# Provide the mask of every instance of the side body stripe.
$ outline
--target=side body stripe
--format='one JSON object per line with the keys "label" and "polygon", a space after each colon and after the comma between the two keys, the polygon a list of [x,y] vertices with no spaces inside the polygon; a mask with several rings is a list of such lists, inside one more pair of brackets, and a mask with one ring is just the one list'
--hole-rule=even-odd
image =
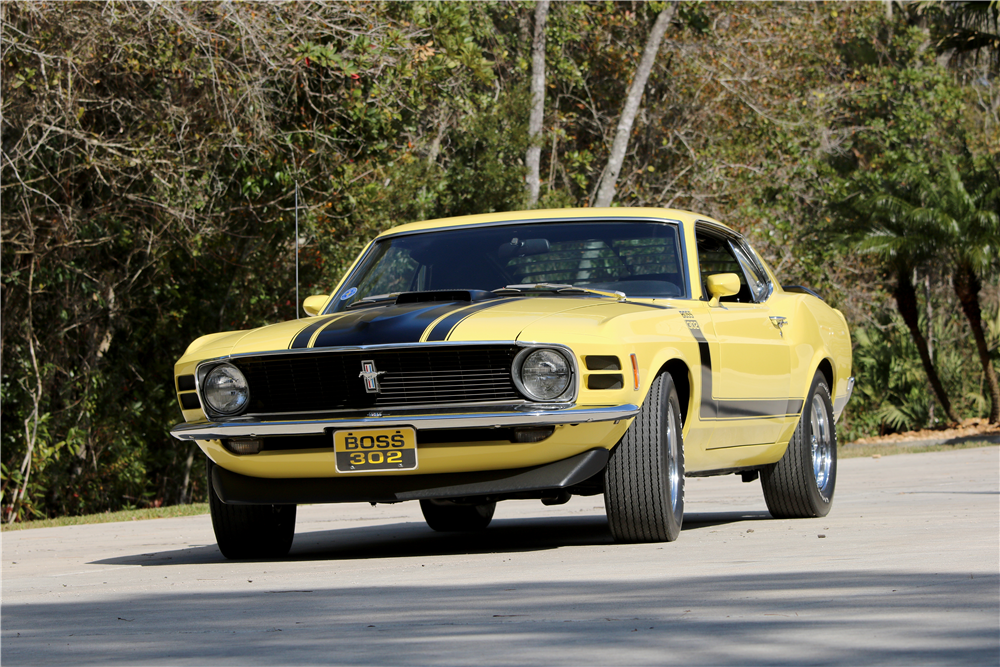
{"label": "side body stripe", "polygon": [[701,366],[702,390],[699,415],[702,420],[737,420],[770,418],[801,414],[803,399],[717,399],[713,397],[713,385],[712,362],[710,346],[700,326],[689,311],[681,311],[690,331],[698,343]]}

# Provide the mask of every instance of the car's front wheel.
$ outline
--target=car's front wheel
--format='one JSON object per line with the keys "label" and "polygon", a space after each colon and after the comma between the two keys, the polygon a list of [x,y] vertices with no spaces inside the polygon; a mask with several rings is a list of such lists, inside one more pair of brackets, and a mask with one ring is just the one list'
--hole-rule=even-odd
{"label": "car's front wheel", "polygon": [[287,555],[293,542],[296,514],[296,505],[279,505],[229,504],[223,503],[216,493],[212,479],[212,471],[215,464],[208,460],[208,495],[213,527],[220,550],[227,559],[281,558]]}
{"label": "car's front wheel", "polygon": [[801,417],[786,452],[778,462],[763,469],[760,475],[764,496],[769,512],[776,518],[802,518],[826,516],[831,508],[837,476],[837,440],[830,392],[825,377],[817,373],[810,388]]}
{"label": "car's front wheel", "polygon": [[420,505],[424,518],[431,529],[441,532],[473,532],[483,530],[491,523],[496,507],[496,502],[491,502],[476,504],[461,504],[449,500],[421,499]]}
{"label": "car's front wheel", "polygon": [[684,507],[684,459],[680,405],[672,377],[665,372],[655,379],[639,413],[612,453],[605,471],[605,504],[610,530],[617,542],[651,542],[674,541],[679,535],[682,527]]}

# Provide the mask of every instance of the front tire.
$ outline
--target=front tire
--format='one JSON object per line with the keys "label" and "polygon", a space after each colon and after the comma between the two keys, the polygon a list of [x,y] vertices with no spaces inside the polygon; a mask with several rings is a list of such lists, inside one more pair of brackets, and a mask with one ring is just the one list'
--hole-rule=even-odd
{"label": "front tire", "polygon": [[786,451],[780,461],[763,469],[760,476],[764,497],[769,511],[774,518],[805,518],[826,516],[831,509],[837,475],[837,440],[830,391],[824,376],[817,374],[813,381],[798,424]]}
{"label": "front tire", "polygon": [[496,507],[496,502],[492,502],[477,504],[460,504],[447,500],[421,499],[420,506],[424,517],[429,527],[437,532],[474,532],[483,530],[491,523]]}
{"label": "front tire", "polygon": [[611,533],[617,542],[669,542],[677,539],[682,528],[684,505],[684,459],[680,405],[672,377],[665,372],[655,379],[638,415],[612,453],[605,471],[605,506]]}
{"label": "front tire", "polygon": [[267,558],[281,558],[288,554],[293,540],[296,516],[296,505],[282,505],[226,504],[217,496],[212,479],[214,464],[208,460],[208,494],[213,527],[219,548],[225,558],[232,560]]}

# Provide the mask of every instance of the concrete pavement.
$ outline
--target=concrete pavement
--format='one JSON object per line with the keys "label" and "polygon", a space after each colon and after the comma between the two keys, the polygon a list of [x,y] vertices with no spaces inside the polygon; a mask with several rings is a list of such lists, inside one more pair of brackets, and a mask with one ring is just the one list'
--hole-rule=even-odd
{"label": "concrete pavement", "polygon": [[775,664],[779,665],[932,664],[996,665],[1000,660],[1000,447],[841,461],[835,507],[827,519],[773,520],[766,511],[758,483],[742,484],[736,476],[687,480],[687,511],[681,539],[671,544],[616,545],[607,531],[601,498],[575,498],[567,505],[546,508],[536,501],[501,502],[492,526],[480,536],[437,534],[425,527],[417,505],[331,505],[300,508],[296,538],[289,559],[269,562],[229,562],[216,549],[209,516],[21,531],[2,534],[2,620],[0,655],[3,665],[208,664],[332,664],[355,665]]}

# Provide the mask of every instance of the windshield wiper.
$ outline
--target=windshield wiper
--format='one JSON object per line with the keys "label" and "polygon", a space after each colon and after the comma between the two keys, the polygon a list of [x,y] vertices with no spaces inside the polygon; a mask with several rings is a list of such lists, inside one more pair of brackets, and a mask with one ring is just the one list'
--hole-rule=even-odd
{"label": "windshield wiper", "polygon": [[591,294],[613,298],[621,302],[628,300],[626,294],[620,291],[613,291],[592,289],[584,286],[577,286],[566,284],[542,283],[536,283],[534,284],[525,284],[509,285],[492,291],[496,294],[515,293],[521,293],[531,290],[535,290],[552,291],[561,294]]}
{"label": "windshield wiper", "polygon": [[346,307],[347,309],[376,304],[389,301],[393,301],[398,297],[400,293],[390,293],[384,294],[370,295],[368,296],[353,302]]}

